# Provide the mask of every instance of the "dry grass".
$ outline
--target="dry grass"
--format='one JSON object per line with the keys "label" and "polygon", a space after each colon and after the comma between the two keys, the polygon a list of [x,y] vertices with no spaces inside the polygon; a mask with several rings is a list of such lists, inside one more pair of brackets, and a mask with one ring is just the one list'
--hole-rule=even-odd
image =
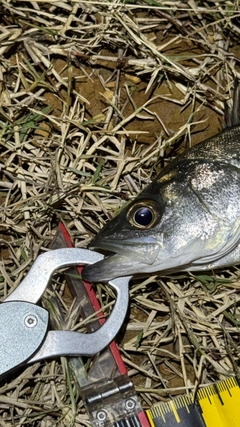
{"label": "dry grass", "polygon": [[[1,269],[0,296],[2,300],[12,288],[19,284],[37,255],[50,245],[59,221],[65,222],[77,247],[85,247],[92,237],[125,201],[135,196],[168,160],[186,147],[220,130],[219,118],[223,122],[224,101],[231,103],[234,76],[239,76],[239,56],[240,18],[238,1],[202,2],[191,0],[187,2],[147,0],[124,3],[120,1],[26,1],[2,0],[0,6],[0,121],[1,143],[0,213],[1,223]],[[121,347],[124,359],[145,407],[218,379],[239,373],[239,270],[233,268],[213,276],[150,277],[143,281],[134,281],[131,291],[131,313]],[[52,426],[87,425],[87,416],[73,384],[68,378],[66,360],[34,364],[0,385],[0,426]]]}

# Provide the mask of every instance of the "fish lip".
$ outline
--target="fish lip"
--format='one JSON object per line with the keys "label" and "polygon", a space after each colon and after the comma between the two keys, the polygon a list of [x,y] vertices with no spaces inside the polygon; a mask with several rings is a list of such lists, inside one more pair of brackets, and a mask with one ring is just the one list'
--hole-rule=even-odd
{"label": "fish lip", "polygon": [[145,239],[141,238],[137,238],[121,240],[117,243],[111,239],[106,239],[92,242],[89,246],[92,249],[99,249],[102,251],[107,250],[112,253],[97,263],[88,265],[84,267],[82,274],[83,279],[90,281],[107,281],[117,277],[126,276],[137,273],[139,268],[144,265],[151,265],[156,259],[159,253],[160,245],[156,238],[148,235]]}
{"label": "fish lip", "polygon": [[[135,255],[138,254],[137,258],[139,258],[139,262],[146,261],[148,257],[147,254],[150,252],[151,248],[155,255],[159,251],[160,247],[159,243],[154,236],[147,236],[143,237],[126,239],[119,240],[118,244],[115,240],[109,238],[101,239],[95,239],[90,243],[88,247],[93,250],[109,251],[107,255],[111,256],[115,255],[122,255],[131,254]],[[141,249],[144,257],[140,257],[140,251]],[[148,252],[145,251],[147,247]]]}
{"label": "fish lip", "polygon": [[[132,276],[130,269],[129,268],[133,266],[129,264],[129,259],[122,255],[114,254],[109,256],[98,262],[91,264],[85,266],[82,271],[82,276],[83,280],[86,280],[90,282],[108,282],[118,277]],[[118,265],[119,257],[121,262]],[[133,265],[141,265],[137,263]]]}
{"label": "fish lip", "polygon": [[110,240],[104,240],[106,241],[92,244],[90,243],[88,246],[89,249],[94,250],[99,250],[105,254],[103,255],[112,256],[115,254],[119,254],[119,255],[124,253],[123,247],[127,246],[129,249],[130,250],[131,250],[131,246],[127,244],[120,245],[115,243]]}

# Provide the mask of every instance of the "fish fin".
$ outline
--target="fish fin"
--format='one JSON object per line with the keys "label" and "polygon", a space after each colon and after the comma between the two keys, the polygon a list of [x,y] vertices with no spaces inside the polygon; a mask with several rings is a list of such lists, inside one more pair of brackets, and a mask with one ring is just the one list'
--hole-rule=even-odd
{"label": "fish fin", "polygon": [[234,80],[233,98],[233,102],[232,107],[228,106],[226,102],[225,104],[225,113],[226,127],[229,128],[240,124],[240,83],[239,81],[236,77]]}

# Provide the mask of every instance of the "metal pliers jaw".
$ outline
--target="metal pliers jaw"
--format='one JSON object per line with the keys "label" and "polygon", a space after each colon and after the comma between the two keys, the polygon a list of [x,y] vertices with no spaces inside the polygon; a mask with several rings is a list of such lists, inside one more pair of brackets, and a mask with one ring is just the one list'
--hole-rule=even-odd
{"label": "metal pliers jaw", "polygon": [[129,299],[129,281],[131,277],[117,278],[108,283],[117,293],[116,303],[107,321],[96,331],[90,334],[86,334],[70,331],[48,330],[49,315],[47,310],[39,306],[35,305],[39,300],[44,292],[54,272],[58,269],[74,265],[81,265],[92,264],[104,258],[102,254],[84,249],[70,248],[49,251],[39,256],[22,282],[0,305],[0,377],[21,365],[38,361],[42,359],[60,356],[77,356],[84,355],[88,356],[96,354],[108,345],[114,338],[122,325],[127,311]]}

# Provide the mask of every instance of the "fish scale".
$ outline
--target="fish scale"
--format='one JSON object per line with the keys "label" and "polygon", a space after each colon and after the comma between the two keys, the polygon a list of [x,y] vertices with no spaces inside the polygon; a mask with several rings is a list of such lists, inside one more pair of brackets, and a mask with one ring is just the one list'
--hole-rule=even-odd
{"label": "fish scale", "polygon": [[90,244],[90,248],[100,250],[109,254],[102,261],[85,267],[83,271],[83,278],[92,281],[104,281],[128,274],[206,270],[223,267],[240,263],[240,125],[225,130],[217,135],[190,148],[170,162],[160,173],[153,182],[149,185],[112,220],[103,228]]}

